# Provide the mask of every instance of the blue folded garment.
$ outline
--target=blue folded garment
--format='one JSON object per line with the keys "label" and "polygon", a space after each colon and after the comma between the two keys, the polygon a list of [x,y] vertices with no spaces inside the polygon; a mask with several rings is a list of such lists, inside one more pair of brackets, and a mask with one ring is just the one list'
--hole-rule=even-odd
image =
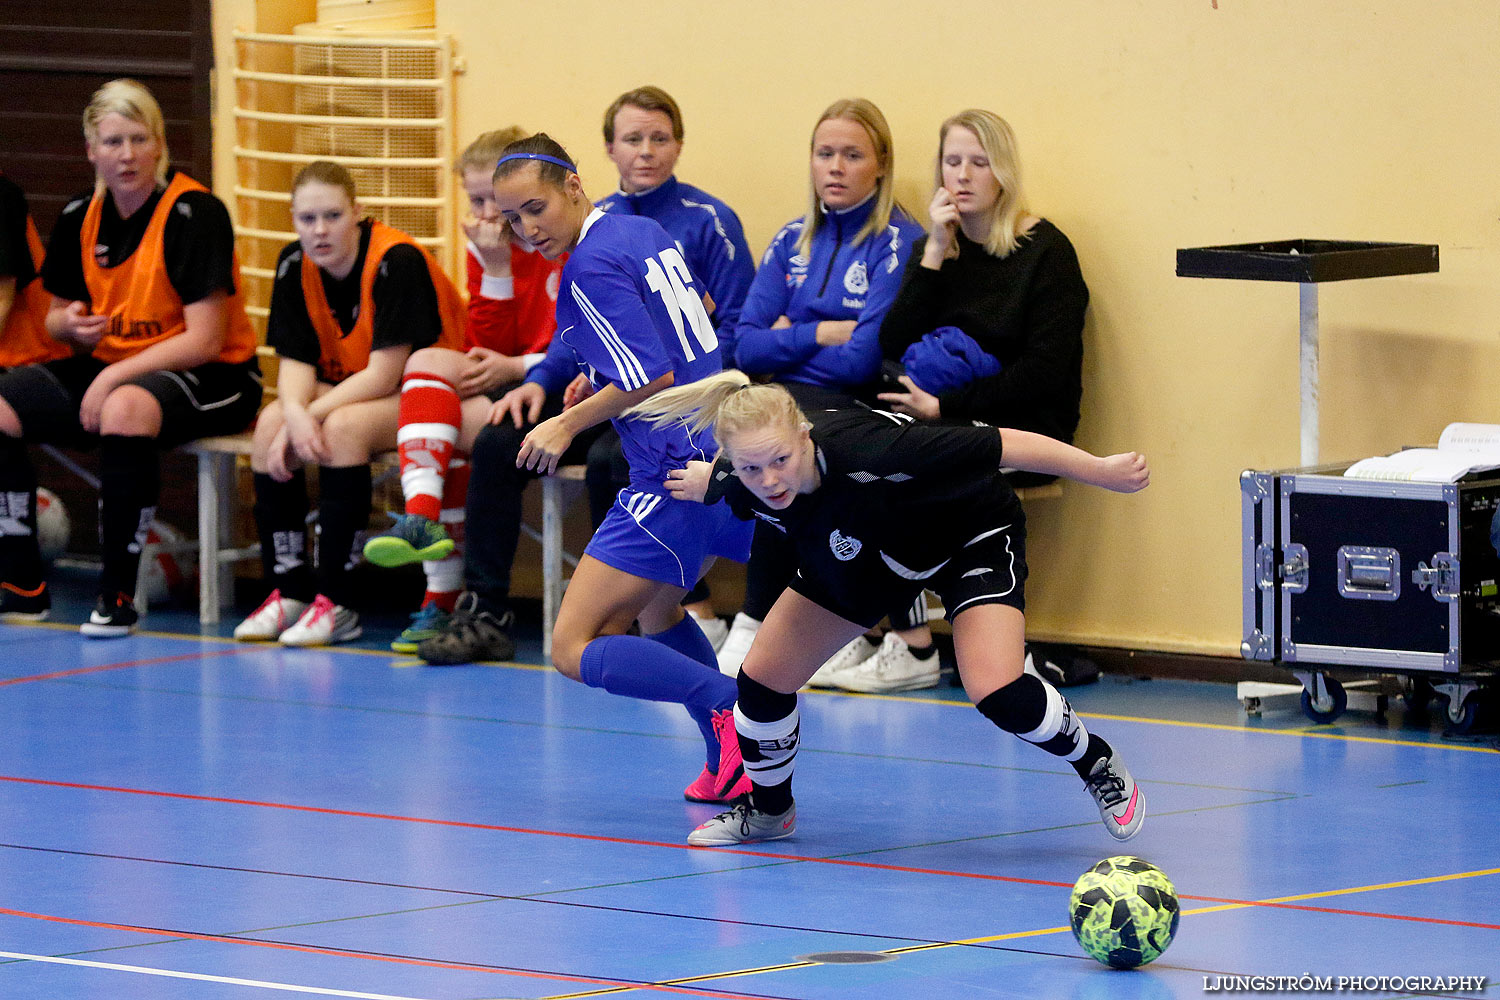
{"label": "blue folded garment", "polygon": [[946,326],[936,329],[908,347],[902,358],[902,363],[908,376],[926,392],[936,395],[958,388],[977,378],[998,374],[1002,369],[1001,361],[983,350],[978,343],[957,327]]}

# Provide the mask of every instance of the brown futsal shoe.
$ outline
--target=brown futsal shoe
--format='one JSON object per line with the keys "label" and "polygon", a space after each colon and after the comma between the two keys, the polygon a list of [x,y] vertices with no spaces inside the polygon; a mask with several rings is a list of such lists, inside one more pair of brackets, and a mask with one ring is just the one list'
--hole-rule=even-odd
{"label": "brown futsal shoe", "polygon": [[498,616],[480,607],[477,593],[465,591],[459,598],[454,611],[436,633],[418,644],[416,652],[421,659],[432,665],[454,665],[485,661],[508,661],[515,656],[515,643],[507,631],[513,624],[515,615],[508,609]]}

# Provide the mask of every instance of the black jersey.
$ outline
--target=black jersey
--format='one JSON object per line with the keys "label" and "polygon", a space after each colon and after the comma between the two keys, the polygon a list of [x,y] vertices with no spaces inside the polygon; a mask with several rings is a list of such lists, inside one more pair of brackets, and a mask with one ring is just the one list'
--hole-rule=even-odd
{"label": "black jersey", "polygon": [[975,536],[1004,525],[1025,523],[1019,501],[1000,473],[1002,446],[997,428],[923,424],[903,415],[865,409],[809,412],[821,484],[814,492],[798,495],[787,508],[777,511],[764,504],[733,477],[725,485],[725,497],[740,518],[757,518],[787,533],[795,541],[801,573],[831,585],[843,580],[910,582],[930,579]]}
{"label": "black jersey", "polygon": [[[176,211],[167,219],[163,235],[165,265],[171,285],[184,305],[198,302],[221,290],[230,295],[236,291],[233,274],[234,233],[226,206],[210,192],[193,190],[179,195]],[[44,287],[59,299],[92,303],[84,277],[80,244],[83,223],[92,193],[81,195],[66,205],[52,231],[42,272]],[[112,196],[106,193],[100,219],[98,241],[92,251],[100,266],[107,268],[119,265],[135,252],[149,225],[165,188],[158,188],[143,206],[126,219],[120,218]]]}
{"label": "black jersey", "polygon": [[[390,247],[382,258],[373,288],[375,314],[372,324],[372,351],[406,344],[415,350],[436,344],[442,332],[438,298],[424,257],[416,247],[400,244]],[[309,313],[301,281],[301,243],[294,241],[283,248],[277,263],[266,341],[279,355],[317,366],[322,350]],[[362,283],[371,235],[370,219],[360,221],[360,248],[349,274],[341,280],[319,269],[324,295],[339,327],[347,334],[357,322]]]}

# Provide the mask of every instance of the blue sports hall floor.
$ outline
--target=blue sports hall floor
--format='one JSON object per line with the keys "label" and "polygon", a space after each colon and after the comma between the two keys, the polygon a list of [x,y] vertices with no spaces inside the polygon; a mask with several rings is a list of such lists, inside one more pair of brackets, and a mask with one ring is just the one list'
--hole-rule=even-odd
{"label": "blue sports hall floor", "polygon": [[[515,663],[433,669],[381,649],[396,626],[377,623],[363,647],[298,651],[234,644],[181,611],[154,612],[129,640],[85,641],[74,627],[87,610],[79,593],[48,624],[0,626],[0,998],[234,999],[281,995],[439,999],[673,996],[748,998],[1192,998],[1276,985],[1269,977],[1359,978],[1361,997],[1500,997],[1500,767],[1494,735],[1445,739],[1441,722],[1394,705],[1387,719],[1353,713],[1318,727],[1293,710],[1247,719],[1228,684],[1113,676],[1067,693],[1090,727],[1116,743],[1149,797],[1149,817],[1139,838],[1117,846],[1067,765],[991,728],[950,686],[905,696],[804,695],[796,837],[741,849],[690,849],[684,835],[714,811],[680,798],[701,764],[699,735],[680,708],[622,700],[572,683],[541,666],[534,623]],[[1090,864],[1119,852],[1146,857],[1174,878],[1184,910],[1176,941],[1154,965],[1113,972],[1083,954],[1067,929],[1069,888]],[[1486,977],[1483,988],[1422,989],[1422,977]]]}

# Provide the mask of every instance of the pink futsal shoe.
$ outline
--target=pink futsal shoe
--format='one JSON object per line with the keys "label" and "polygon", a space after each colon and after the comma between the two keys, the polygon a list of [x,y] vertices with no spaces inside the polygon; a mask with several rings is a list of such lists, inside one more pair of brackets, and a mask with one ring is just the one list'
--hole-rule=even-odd
{"label": "pink futsal shoe", "polygon": [[723,710],[712,713],[712,724],[720,745],[720,759],[717,773],[705,766],[699,777],[684,790],[684,798],[688,801],[719,804],[726,804],[750,792],[752,785],[744,771],[742,757],[734,725],[732,710]]}

